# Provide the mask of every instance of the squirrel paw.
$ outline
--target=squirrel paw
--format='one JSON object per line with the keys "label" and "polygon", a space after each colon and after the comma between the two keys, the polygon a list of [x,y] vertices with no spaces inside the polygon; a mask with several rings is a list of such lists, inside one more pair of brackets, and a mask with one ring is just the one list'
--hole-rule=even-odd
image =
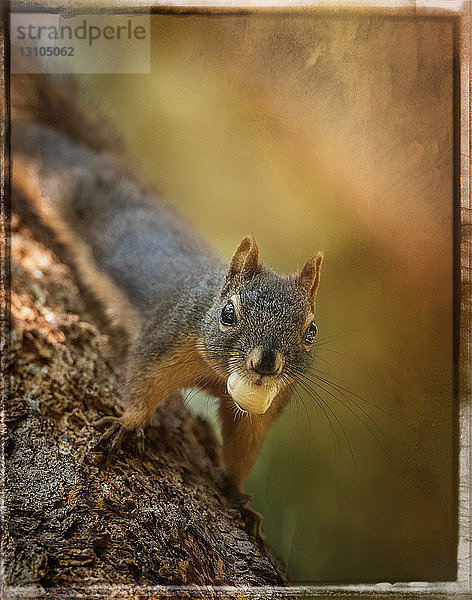
{"label": "squirrel paw", "polygon": [[244,524],[244,528],[249,535],[256,537],[263,538],[262,523],[263,519],[262,515],[253,509],[248,506],[243,506],[240,510],[243,518]]}
{"label": "squirrel paw", "polygon": [[248,505],[252,497],[252,496],[240,490],[229,480],[225,489],[226,494],[232,505],[240,511],[244,524],[244,528],[249,535],[262,538],[263,537],[262,528],[262,515],[257,512]]}
{"label": "squirrel paw", "polygon": [[143,428],[139,426],[133,429],[128,428],[123,422],[121,417],[107,416],[97,420],[94,424],[94,426],[99,429],[105,426],[107,428],[97,441],[96,447],[110,443],[110,445],[107,460],[109,462],[111,455],[121,448],[122,442],[126,436],[133,432],[135,433],[137,440],[137,447],[140,457],[144,453],[145,439]]}

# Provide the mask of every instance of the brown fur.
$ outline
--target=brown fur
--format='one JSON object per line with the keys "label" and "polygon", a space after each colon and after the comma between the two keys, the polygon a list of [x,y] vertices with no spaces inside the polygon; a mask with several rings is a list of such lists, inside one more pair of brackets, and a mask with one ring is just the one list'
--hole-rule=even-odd
{"label": "brown fur", "polygon": [[223,457],[228,475],[239,491],[243,490],[245,481],[259,453],[270,428],[282,411],[289,399],[291,392],[290,388],[280,393],[274,400],[267,412],[261,415],[237,415],[232,406],[220,401],[219,414],[222,426],[222,433],[224,441],[223,448]]}
{"label": "brown fur", "polygon": [[191,387],[196,384],[203,371],[209,371],[210,367],[197,349],[198,341],[192,337],[181,339],[169,352],[142,368],[131,365],[129,373],[133,380],[127,393],[127,407],[121,421],[126,428],[133,429],[140,427],[144,428],[150,421],[157,406],[162,400],[181,387]]}
{"label": "brown fur", "polygon": [[[144,428],[150,421],[157,406],[162,400],[181,387],[183,381],[188,388],[200,382],[202,372],[210,372],[211,368],[198,349],[199,341],[193,337],[179,341],[177,347],[155,362],[147,365],[145,370],[137,371],[132,367],[130,371],[134,380],[127,394],[127,408],[119,421],[128,429]],[[222,426],[223,446],[223,456],[227,474],[237,489],[242,491],[248,474],[261,448],[270,427],[282,411],[290,395],[290,391],[286,390],[277,397],[269,410],[263,415],[237,415],[233,406],[228,397],[225,379],[218,375],[215,370],[204,384],[199,386],[220,399],[219,414]]]}
{"label": "brown fur", "polygon": [[315,311],[315,301],[320,281],[321,267],[323,260],[323,253],[318,253],[307,261],[298,277],[300,285],[306,290],[314,311]]}
{"label": "brown fur", "polygon": [[258,247],[252,235],[246,235],[241,241],[231,260],[229,267],[225,285],[223,292],[225,292],[235,285],[237,281],[242,282],[250,279],[261,271],[258,258]]}

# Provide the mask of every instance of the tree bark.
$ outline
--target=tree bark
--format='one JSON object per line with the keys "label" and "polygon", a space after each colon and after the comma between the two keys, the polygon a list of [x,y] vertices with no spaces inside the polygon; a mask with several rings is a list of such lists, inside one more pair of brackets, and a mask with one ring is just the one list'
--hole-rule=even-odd
{"label": "tree bark", "polygon": [[[110,342],[111,338],[87,309],[71,269],[49,248],[42,244],[24,219],[14,218],[12,224],[12,328],[10,350],[11,394],[5,417],[6,494],[5,499],[6,522],[3,550],[6,586],[33,586],[51,589],[44,597],[59,598],[66,588],[87,590],[92,585],[191,586],[275,586],[287,583],[281,566],[261,537],[251,535],[245,530],[254,515],[246,508],[240,509],[225,498],[219,448],[207,422],[190,414],[181,396],[174,396],[158,408],[154,421],[147,430],[145,453],[139,457],[133,437],[107,462],[107,450],[96,446],[100,434],[92,424],[103,415],[116,412],[120,393],[122,364]],[[136,595],[136,588],[113,588],[118,597],[148,597]],[[164,588],[154,588],[153,597],[164,594]]]}

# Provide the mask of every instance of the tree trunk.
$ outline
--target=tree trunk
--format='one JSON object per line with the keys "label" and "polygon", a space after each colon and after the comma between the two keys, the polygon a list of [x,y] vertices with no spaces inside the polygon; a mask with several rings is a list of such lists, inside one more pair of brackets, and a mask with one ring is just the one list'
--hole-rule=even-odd
{"label": "tree trunk", "polygon": [[[180,396],[174,396],[159,407],[152,425],[147,430],[145,454],[139,457],[133,437],[107,462],[107,450],[96,446],[100,433],[93,426],[94,420],[116,411],[122,381],[120,360],[103,329],[86,307],[71,269],[49,248],[40,242],[24,218],[14,217],[12,224],[12,329],[10,349],[11,394],[6,413],[6,521],[3,550],[6,586],[31,586],[53,588],[45,597],[60,598],[61,589],[113,584],[148,586],[231,585],[242,586],[283,585],[286,581],[282,567],[261,538],[245,532],[254,514],[248,508],[239,509],[226,498],[218,445],[207,422],[191,415]],[[114,593],[125,598],[124,588],[117,587]]]}

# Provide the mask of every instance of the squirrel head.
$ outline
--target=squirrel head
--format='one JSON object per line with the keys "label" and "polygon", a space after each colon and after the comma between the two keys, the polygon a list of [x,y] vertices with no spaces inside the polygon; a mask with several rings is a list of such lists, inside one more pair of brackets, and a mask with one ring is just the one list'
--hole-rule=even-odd
{"label": "squirrel head", "polygon": [[261,414],[267,410],[279,392],[296,382],[297,378],[310,364],[317,329],[314,320],[316,296],[319,284],[323,256],[320,252],[308,260],[301,271],[289,276],[280,275],[259,262],[257,246],[252,236],[248,235],[242,239],[231,260],[221,292],[205,317],[202,336],[206,357],[220,375],[226,379],[228,392],[237,407],[248,412]]}

